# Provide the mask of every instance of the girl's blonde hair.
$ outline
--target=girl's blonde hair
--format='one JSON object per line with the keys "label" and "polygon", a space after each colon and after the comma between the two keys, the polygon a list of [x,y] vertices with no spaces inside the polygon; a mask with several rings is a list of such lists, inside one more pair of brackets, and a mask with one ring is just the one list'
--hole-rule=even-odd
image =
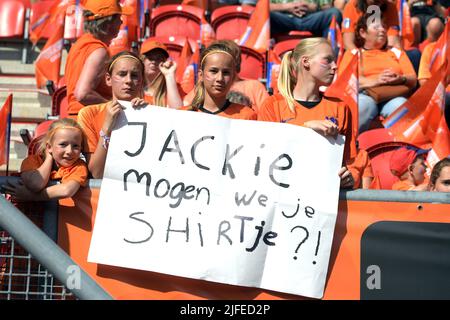
{"label": "girl's blonde hair", "polygon": [[300,60],[302,56],[306,56],[311,57],[318,53],[317,47],[322,44],[330,44],[328,40],[324,38],[320,38],[309,38],[303,39],[297,44],[295,48],[284,55],[280,67],[280,71],[277,83],[279,92],[287,101],[289,109],[295,114],[295,100],[293,94],[293,90],[297,82],[297,76],[300,66]]}
{"label": "girl's blonde hair", "polygon": [[38,154],[43,158],[45,158],[47,144],[51,144],[56,133],[58,129],[72,128],[79,130],[82,138],[81,145],[80,147],[82,147],[85,140],[84,132],[79,124],[74,119],[68,118],[64,118],[54,122],[50,125],[49,129],[46,134],[42,139],[39,146],[38,150]]}
{"label": "girl's blonde hair", "polygon": [[[150,83],[147,83],[147,79],[144,75],[144,80],[145,86],[149,86],[149,88],[154,88],[155,93],[153,97],[154,97],[153,104],[162,107],[166,107],[166,99],[167,91],[166,82],[163,74],[160,72],[156,78]],[[141,55],[141,61],[145,61],[145,55]]]}
{"label": "girl's blonde hair", "polygon": [[[207,56],[216,53],[225,53],[230,55],[233,59],[233,64],[232,71],[236,74],[236,59],[234,55],[236,49],[227,42],[221,41],[216,41],[218,42],[213,42],[210,46],[203,51],[200,58],[200,70],[204,71]],[[204,86],[203,81],[199,80],[195,87],[195,94],[191,106],[191,110],[197,110],[204,104],[205,96],[205,90]]]}

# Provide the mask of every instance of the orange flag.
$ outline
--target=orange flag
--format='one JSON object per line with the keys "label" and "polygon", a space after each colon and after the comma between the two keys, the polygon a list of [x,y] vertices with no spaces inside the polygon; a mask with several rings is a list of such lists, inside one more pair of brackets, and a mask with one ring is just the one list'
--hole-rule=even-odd
{"label": "orange flag", "polygon": [[432,144],[431,149],[427,157],[427,162],[431,169],[439,160],[440,160],[446,157],[450,156],[450,133],[444,116],[442,115],[435,135],[433,141],[432,139]]}
{"label": "orange flag", "polygon": [[49,26],[49,27],[56,23],[56,21],[62,13],[65,13],[69,5],[69,0],[60,0],[62,1],[57,1],[49,8],[48,12],[43,13],[41,17],[38,18],[34,24],[30,26],[30,35],[29,40],[35,45],[40,38],[44,30]]}
{"label": "orange flag", "polygon": [[[179,82],[181,86],[181,87],[186,94],[190,92],[194,89],[196,81],[198,67],[199,59],[199,50],[197,47],[194,52],[191,55],[189,59],[189,66],[188,64],[181,75],[181,78]],[[192,50],[188,41],[185,42],[189,45],[189,49],[191,49]],[[183,47],[183,51],[185,50]],[[178,74],[177,72],[177,76],[178,78]],[[186,48],[186,43],[185,46]],[[179,69],[179,64],[178,67]]]}
{"label": "orange flag", "polygon": [[267,74],[266,76],[267,80],[266,84],[266,88],[268,91],[271,87],[272,89],[274,94],[278,93],[278,89],[277,84],[280,68],[281,60],[278,55],[273,52],[273,50],[269,50],[268,57],[267,70]]}
{"label": "orange flag", "polygon": [[259,0],[254,11],[253,12],[248,23],[246,30],[240,40],[238,45],[249,47],[259,52],[265,52],[269,49],[270,37],[270,19],[269,0]]}
{"label": "orange flag", "polygon": [[[450,59],[450,50],[446,50],[450,41],[450,28],[449,23],[446,23],[445,28],[443,32],[437,41],[433,51],[432,56],[430,63],[430,68],[431,72],[439,69],[441,65],[445,63],[445,61]],[[450,67],[450,63],[446,66]],[[446,73],[449,73],[448,69]]]}
{"label": "orange flag", "polygon": [[414,33],[412,27],[410,12],[409,6],[407,0],[401,0],[397,2],[397,9],[399,13],[400,36],[401,36],[403,48],[406,49],[412,48],[411,47],[414,42]]}
{"label": "orange flag", "polygon": [[176,79],[177,83],[181,83],[186,69],[191,65],[191,58],[193,54],[193,52],[190,44],[187,38],[186,39],[183,48],[179,57],[178,58],[177,62]]}
{"label": "orange flag", "polygon": [[3,106],[0,110],[0,165],[7,164],[9,159],[10,137],[11,114],[12,112],[12,94],[9,94]]}
{"label": "orange flag", "polygon": [[122,51],[129,51],[131,43],[130,43],[129,39],[127,21],[127,17],[123,15],[122,16],[122,20],[123,22],[121,26],[118,34],[111,42],[108,48],[108,49],[110,56],[114,56],[116,54]]}
{"label": "orange flag", "polygon": [[447,66],[445,63],[433,76],[402,105],[393,113],[389,117],[383,121],[383,124],[390,132],[394,136],[396,141],[404,141],[424,148],[428,148],[433,140],[439,124],[444,108],[445,86],[446,70]]}
{"label": "orange flag", "polygon": [[55,22],[55,31],[51,38],[49,38],[46,44],[40,53],[35,63],[35,71],[37,88],[41,88],[45,87],[46,81],[51,79],[55,84],[59,84],[60,74],[61,57],[63,46],[64,22],[64,15],[65,14],[61,13],[58,18]]}
{"label": "orange flag", "polygon": [[341,31],[338,24],[336,22],[336,17],[333,15],[332,19],[330,23],[328,34],[328,39],[330,42],[332,46],[334,52],[337,52],[337,66],[339,66],[343,56],[344,52],[344,47],[342,35]]}
{"label": "orange flag", "polygon": [[357,51],[353,56],[350,61],[346,67],[339,76],[335,80],[327,89],[325,93],[328,96],[336,97],[342,100],[349,106],[351,113],[352,119],[353,131],[356,136],[358,132],[358,96],[359,86],[358,75],[359,55]]}

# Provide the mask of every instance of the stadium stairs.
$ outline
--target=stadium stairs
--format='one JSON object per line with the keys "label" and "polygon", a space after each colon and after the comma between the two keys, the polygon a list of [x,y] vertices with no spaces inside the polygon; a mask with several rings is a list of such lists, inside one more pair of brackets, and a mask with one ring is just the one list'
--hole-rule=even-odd
{"label": "stadium stairs", "polygon": [[[51,97],[47,90],[37,89],[36,87],[34,63],[39,53],[39,45],[33,50],[29,50],[26,64],[21,63],[23,43],[17,43],[16,42],[0,42],[0,103],[2,105],[11,92],[13,96],[12,117],[11,134],[9,172],[17,172],[20,168],[21,161],[27,156],[27,147],[20,135],[20,129],[27,129],[32,137],[35,129],[38,124],[46,120],[51,111]],[[0,175],[3,175],[6,169],[6,164],[0,167]],[[67,51],[63,50],[63,59],[62,66],[64,66]]]}

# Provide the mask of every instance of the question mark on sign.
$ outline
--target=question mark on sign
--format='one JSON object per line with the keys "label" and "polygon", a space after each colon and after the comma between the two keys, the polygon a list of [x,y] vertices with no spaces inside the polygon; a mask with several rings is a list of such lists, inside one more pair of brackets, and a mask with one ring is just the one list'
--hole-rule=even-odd
{"label": "question mark on sign", "polygon": [[[308,231],[305,227],[301,226],[296,226],[291,229],[291,234],[296,228],[301,229],[305,232],[305,236],[304,237],[298,245],[295,251],[296,255],[298,252],[298,251],[303,243],[307,240],[309,236],[309,232]],[[293,260],[297,260],[297,256],[294,256]]]}

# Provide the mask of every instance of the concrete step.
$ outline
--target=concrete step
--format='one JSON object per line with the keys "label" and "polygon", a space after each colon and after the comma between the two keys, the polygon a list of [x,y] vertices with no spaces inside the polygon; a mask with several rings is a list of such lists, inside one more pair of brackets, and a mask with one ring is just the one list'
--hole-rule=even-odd
{"label": "concrete step", "polygon": [[30,103],[36,103],[37,105],[41,104],[39,102],[40,96],[43,94],[36,91],[16,91],[14,92],[0,91],[0,104],[2,102],[1,101],[5,101],[9,95],[9,94],[13,93],[13,105],[15,104]]}
{"label": "concrete step", "polygon": [[0,76],[0,86],[2,90],[6,90],[10,88],[13,90],[16,89],[25,90],[27,89],[32,90],[36,90],[36,80],[34,76],[34,74],[31,76],[10,76],[3,74],[1,75]]}
{"label": "concrete step", "polygon": [[[0,74],[24,74],[35,75],[35,62],[40,52],[40,49],[36,47],[31,52],[31,47],[29,47],[27,62],[22,64],[22,53],[20,45],[13,45],[13,47],[9,47],[5,44],[0,42]],[[66,60],[68,52],[65,50],[62,51],[61,70],[61,74],[64,74]]]}
{"label": "concrete step", "polygon": [[13,106],[12,115],[13,119],[19,119],[23,121],[24,120],[36,122],[41,122],[47,119],[47,116],[51,113],[51,109],[49,105],[49,107],[36,107],[36,104],[23,104],[18,107]]}
{"label": "concrete step", "polygon": [[2,74],[35,74],[35,68],[34,64],[22,64],[19,59],[19,61],[13,60],[0,60],[0,70]]}

